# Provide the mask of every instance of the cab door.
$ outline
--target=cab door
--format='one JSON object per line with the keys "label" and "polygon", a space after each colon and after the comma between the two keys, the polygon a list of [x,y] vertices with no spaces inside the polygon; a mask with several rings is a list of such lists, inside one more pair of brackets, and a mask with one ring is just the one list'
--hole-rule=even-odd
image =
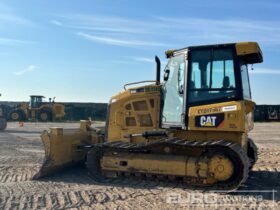
{"label": "cab door", "polygon": [[171,58],[168,63],[165,69],[165,73],[164,78],[165,82],[163,85],[163,99],[162,97],[163,102],[161,122],[161,127],[166,128],[170,128],[174,127],[183,128],[185,127],[185,109],[183,108],[185,103],[185,96],[184,98],[186,87],[186,72],[187,66],[186,53],[182,53]]}

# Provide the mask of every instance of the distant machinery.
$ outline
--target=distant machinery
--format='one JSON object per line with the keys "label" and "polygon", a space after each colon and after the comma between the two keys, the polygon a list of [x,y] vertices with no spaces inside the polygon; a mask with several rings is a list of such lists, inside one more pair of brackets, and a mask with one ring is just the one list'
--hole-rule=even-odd
{"label": "distant machinery", "polygon": [[49,102],[45,102],[42,100],[46,97],[38,95],[32,95],[31,94],[29,103],[24,102],[14,107],[10,110],[8,115],[8,119],[12,121],[20,121],[29,119],[34,121],[37,120],[45,122],[48,121],[53,121],[54,119],[63,118],[65,115],[65,107],[63,104],[59,104],[54,102],[54,98],[52,101],[50,97]]}

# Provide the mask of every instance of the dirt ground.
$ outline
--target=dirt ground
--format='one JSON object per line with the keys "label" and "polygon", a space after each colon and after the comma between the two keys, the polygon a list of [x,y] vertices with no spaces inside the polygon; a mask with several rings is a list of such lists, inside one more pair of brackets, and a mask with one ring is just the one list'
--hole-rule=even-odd
{"label": "dirt ground", "polygon": [[73,167],[51,176],[38,180],[32,180],[33,175],[38,171],[43,160],[44,153],[42,143],[40,139],[40,133],[49,127],[60,127],[74,128],[79,126],[75,123],[25,123],[23,128],[16,123],[9,123],[6,131],[0,133],[0,209],[202,209],[202,207],[210,209],[280,209],[280,123],[256,123],[254,131],[250,135],[255,141],[259,149],[259,159],[245,184],[236,192],[228,194],[220,192],[203,192],[198,189],[189,187],[180,183],[157,181],[146,181],[134,179],[125,180],[103,184],[94,182],[88,175],[86,170],[83,166]]}

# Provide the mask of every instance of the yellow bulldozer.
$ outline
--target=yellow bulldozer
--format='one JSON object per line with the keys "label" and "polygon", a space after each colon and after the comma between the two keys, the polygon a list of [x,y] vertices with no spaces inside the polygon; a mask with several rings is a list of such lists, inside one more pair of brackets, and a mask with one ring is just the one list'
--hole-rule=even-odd
{"label": "yellow bulldozer", "polygon": [[106,123],[104,128],[95,128],[87,121],[81,121],[80,128],[72,130],[60,128],[52,128],[41,135],[45,149],[45,160],[40,170],[34,178],[39,178],[76,163],[85,162],[89,172],[95,180],[100,181],[126,176],[146,178],[177,179],[191,186],[229,191],[237,189],[247,178],[250,171],[257,159],[257,148],[253,141],[248,137],[248,133],[253,127],[253,112],[255,104],[252,100],[249,80],[248,65],[262,62],[264,58],[257,42],[242,42],[236,43],[186,47],[182,49],[166,51],[168,62],[164,70],[163,82],[160,82],[160,61],[158,57],[155,58],[157,69],[156,80],[146,85],[139,85],[141,82],[127,84],[124,91],[112,97],[109,103]]}
{"label": "yellow bulldozer", "polygon": [[65,107],[63,104],[59,104],[54,102],[54,98],[52,101],[51,97],[48,102],[45,102],[44,99],[46,97],[39,95],[32,95],[31,94],[29,103],[22,103],[10,109],[9,113],[8,114],[8,119],[12,121],[21,121],[31,119],[29,120],[36,121],[40,121],[44,122],[48,121],[52,121],[55,119],[63,118],[65,115]]}

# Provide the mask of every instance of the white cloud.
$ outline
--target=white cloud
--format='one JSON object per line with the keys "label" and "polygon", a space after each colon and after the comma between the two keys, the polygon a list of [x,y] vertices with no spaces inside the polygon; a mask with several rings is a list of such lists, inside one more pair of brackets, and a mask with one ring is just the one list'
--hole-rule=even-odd
{"label": "white cloud", "polygon": [[55,20],[51,20],[50,23],[51,23],[58,26],[62,26],[63,25],[62,22]]}
{"label": "white cloud", "polygon": [[[159,29],[165,30],[171,33],[175,34],[177,33],[169,29],[176,28],[184,31],[188,31],[193,28],[196,31],[208,31],[208,29],[212,29],[220,31],[229,32],[227,31],[238,32],[252,30],[268,30],[273,32],[280,30],[280,29],[274,26],[280,26],[280,21],[256,21],[245,19],[218,19],[181,17],[177,18],[163,17],[153,17],[146,19],[137,19],[127,18],[116,16],[103,16],[93,15],[75,14],[70,15],[57,16],[65,21],[66,25],[70,27],[74,25],[76,29],[77,28],[92,30],[102,30],[109,31],[110,29],[113,31],[134,32],[137,33],[157,33]],[[223,36],[224,33],[221,33],[220,36]]]}
{"label": "white cloud", "polygon": [[136,62],[153,63],[155,62],[154,59],[145,57],[138,57],[126,56],[122,56],[121,58],[117,60],[115,60],[111,61],[115,63],[130,64],[134,64]]}
{"label": "white cloud", "polygon": [[32,21],[22,16],[19,16],[16,9],[9,6],[5,4],[0,3],[0,26],[4,28],[8,25],[9,27],[14,26],[33,26],[34,24]]}
{"label": "white cloud", "polygon": [[127,57],[130,58],[135,61],[143,62],[154,63],[155,61],[155,60],[151,58],[141,57]]}
{"label": "white cloud", "polygon": [[[75,31],[80,31],[78,34],[84,38],[97,42],[101,42],[105,44],[112,44],[122,46],[131,46],[135,43],[137,46],[142,45],[143,42],[145,46],[148,39],[154,46],[167,46],[179,47],[191,45],[204,44],[223,43],[241,41],[258,41],[261,45],[265,44],[272,48],[276,45],[280,45],[280,21],[263,20],[259,21],[247,19],[217,19],[182,17],[177,18],[165,17],[150,17],[139,19],[135,19],[116,16],[106,16],[79,14],[70,14],[66,15],[56,15],[57,22],[63,21],[62,27],[65,27]],[[158,44],[159,40],[163,43]]]}
{"label": "white cloud", "polygon": [[99,36],[91,35],[86,33],[80,32],[77,33],[77,34],[85,39],[96,42],[101,43],[112,45],[123,46],[164,46],[165,44],[157,42],[153,42],[138,40],[131,40],[125,39],[127,40],[121,39],[119,39],[106,36]]}
{"label": "white cloud", "polygon": [[29,65],[28,67],[24,69],[19,71],[13,72],[14,75],[19,76],[25,74],[29,72],[36,71],[34,70],[38,69],[38,67],[34,65]]}
{"label": "white cloud", "polygon": [[147,58],[143,57],[136,57],[138,58],[134,58],[134,60],[144,62],[154,63],[155,62],[154,59]]}
{"label": "white cloud", "polygon": [[69,15],[59,15],[55,17],[62,19],[65,24],[63,25],[66,27],[75,29],[92,31],[101,32],[111,32],[115,33],[119,32],[126,33],[137,33],[135,34],[144,33],[149,33],[149,31],[154,31],[153,28],[154,26],[153,22],[147,21],[137,20],[129,18],[118,17],[114,16],[100,16],[96,15],[76,14],[73,14]]}
{"label": "white cloud", "polygon": [[0,45],[6,45],[13,46],[17,45],[32,44],[36,42],[30,41],[28,41],[16,39],[4,38],[0,38]]}
{"label": "white cloud", "polygon": [[10,14],[0,14],[0,22],[7,22],[21,25],[23,24],[27,24],[30,22],[24,18],[14,15]]}
{"label": "white cloud", "polygon": [[225,42],[248,41],[257,41],[266,44],[273,45],[277,44],[280,45],[280,21],[259,21],[244,19],[215,19],[193,18],[186,17],[178,18],[161,17],[157,17],[158,21],[162,23],[172,34],[173,32],[173,37],[180,40],[184,39],[192,43],[220,43]]}

